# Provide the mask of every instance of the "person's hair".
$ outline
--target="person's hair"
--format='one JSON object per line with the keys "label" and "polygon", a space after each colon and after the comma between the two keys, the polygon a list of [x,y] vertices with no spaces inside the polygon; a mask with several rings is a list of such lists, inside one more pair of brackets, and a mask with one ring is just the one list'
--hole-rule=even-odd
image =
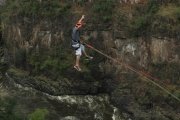
{"label": "person's hair", "polygon": [[83,24],[82,22],[78,22],[75,27],[77,28],[81,28]]}

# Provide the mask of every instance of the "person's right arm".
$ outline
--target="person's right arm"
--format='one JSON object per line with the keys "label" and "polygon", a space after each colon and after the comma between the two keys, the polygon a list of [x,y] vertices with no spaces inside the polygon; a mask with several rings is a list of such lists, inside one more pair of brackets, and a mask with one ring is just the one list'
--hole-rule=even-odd
{"label": "person's right arm", "polygon": [[78,22],[79,23],[80,23],[84,20],[85,16],[86,15],[82,15],[82,16]]}

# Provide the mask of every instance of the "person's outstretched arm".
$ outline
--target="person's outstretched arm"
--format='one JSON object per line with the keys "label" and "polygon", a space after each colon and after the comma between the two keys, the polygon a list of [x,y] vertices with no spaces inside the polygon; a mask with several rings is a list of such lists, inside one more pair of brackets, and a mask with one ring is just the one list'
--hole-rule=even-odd
{"label": "person's outstretched arm", "polygon": [[84,19],[85,15],[82,15],[82,16],[78,22],[79,23],[81,23]]}

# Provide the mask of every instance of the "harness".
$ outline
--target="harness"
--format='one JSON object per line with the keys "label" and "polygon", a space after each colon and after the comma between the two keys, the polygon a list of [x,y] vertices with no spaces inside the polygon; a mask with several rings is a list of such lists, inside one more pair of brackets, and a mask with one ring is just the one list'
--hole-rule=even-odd
{"label": "harness", "polygon": [[[73,49],[78,50],[76,49],[80,48],[80,42],[74,39],[73,38],[71,35],[72,39],[71,37],[72,41],[72,45]],[[76,33],[72,33],[76,35],[78,31],[77,29],[75,32]]]}

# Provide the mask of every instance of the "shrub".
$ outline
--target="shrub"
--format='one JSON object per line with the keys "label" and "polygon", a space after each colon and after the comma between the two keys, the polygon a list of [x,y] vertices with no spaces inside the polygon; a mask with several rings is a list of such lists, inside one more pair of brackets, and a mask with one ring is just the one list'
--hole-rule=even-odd
{"label": "shrub", "polygon": [[175,20],[176,22],[177,20],[180,16],[180,7],[177,6],[173,4],[169,4],[166,6],[161,6],[157,14],[159,16],[164,17]]}
{"label": "shrub", "polygon": [[31,53],[28,57],[28,62],[32,67],[31,66],[32,72],[33,74],[37,74],[41,73],[46,75],[55,76],[59,74],[60,73],[62,73],[72,65],[73,58],[70,54],[66,48],[62,49],[59,45],[59,47],[56,51],[57,52],[55,55],[55,50],[54,49],[44,53],[43,52],[39,53],[35,53],[35,51],[32,51],[32,55]]}
{"label": "shrub", "polygon": [[26,50],[24,49],[18,49],[17,51],[16,49],[15,56],[15,65],[19,67],[25,67],[26,61]]}
{"label": "shrub", "polygon": [[78,5],[82,6],[89,0],[79,0],[77,1]]}
{"label": "shrub", "polygon": [[156,16],[153,21],[152,25],[154,32],[163,34],[164,36],[173,37],[178,36],[179,34],[180,18],[180,7],[179,7],[174,4],[167,4],[169,5],[164,6],[166,5],[161,6],[156,15]]}
{"label": "shrub", "polygon": [[16,101],[13,99],[8,99],[10,98],[5,99],[1,99],[0,97],[0,119],[3,120],[21,120],[20,117],[19,117],[16,115],[15,114],[14,109],[16,105]]}
{"label": "shrub", "polygon": [[67,4],[63,3],[63,4],[58,0],[48,1],[42,0],[42,2],[40,2],[37,0],[7,0],[6,5],[1,8],[1,17],[3,18],[3,22],[4,21],[10,20],[11,17],[19,15],[24,16],[29,16],[46,17],[54,17],[61,16],[67,13],[67,12],[71,6],[70,6],[67,1]]}
{"label": "shrub", "polygon": [[98,20],[99,18],[99,20],[104,22],[108,22],[112,19],[112,15],[114,6],[114,0],[96,0],[98,1],[94,1],[94,3],[92,7],[93,13],[95,13],[95,18],[96,16]]}
{"label": "shrub", "polygon": [[154,75],[155,76],[158,78],[162,79],[161,80],[170,82],[175,84],[179,84],[180,76],[180,71],[179,73],[180,69],[180,65],[176,63],[161,63],[157,64],[154,64],[150,67],[153,67],[151,68],[152,72]]}
{"label": "shrub", "polygon": [[136,14],[136,17],[132,19],[132,20],[129,27],[130,27],[129,33],[131,34],[129,35],[134,37],[143,36],[147,34],[151,29],[152,21],[154,20],[152,20],[159,9],[159,5],[156,0],[152,0],[150,1],[144,6],[137,6],[135,11],[134,14]]}
{"label": "shrub", "polygon": [[70,63],[69,61],[65,60],[61,60],[57,58],[54,58],[50,57],[46,59],[45,58],[44,63],[43,61],[40,65],[40,70],[42,71],[46,70],[50,70],[51,72],[51,70],[55,72],[57,71],[61,72],[68,68]]}
{"label": "shrub", "polygon": [[140,35],[145,35],[145,33],[146,33],[148,28],[150,24],[148,20],[149,17],[145,16],[141,16],[143,17],[139,17],[132,22],[130,26],[130,34],[135,37],[142,36]]}
{"label": "shrub", "polygon": [[34,112],[29,115],[28,116],[28,120],[45,120],[45,118],[48,114],[48,110],[46,109],[36,109]]}
{"label": "shrub", "polygon": [[145,11],[146,13],[151,14],[155,14],[159,9],[159,5],[157,0],[150,0],[147,5],[147,9]]}

